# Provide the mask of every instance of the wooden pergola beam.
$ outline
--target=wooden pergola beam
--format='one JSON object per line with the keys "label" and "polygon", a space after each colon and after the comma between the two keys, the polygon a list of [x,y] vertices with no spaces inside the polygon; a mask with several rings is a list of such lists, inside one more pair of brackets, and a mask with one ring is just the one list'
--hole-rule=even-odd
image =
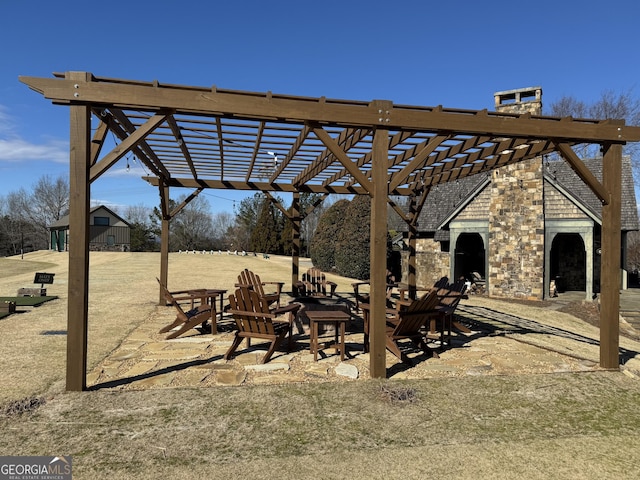
{"label": "wooden pergola beam", "polygon": [[[201,187],[217,189],[228,189],[254,191],[293,193],[297,192],[339,194],[347,195],[360,194],[368,194],[366,190],[358,186],[330,186],[312,185],[308,184],[297,187],[291,185],[262,182],[226,181],[183,178],[171,178],[166,180],[167,185],[173,187],[196,188]],[[152,177],[146,176],[142,179],[154,186],[158,186],[162,182],[156,177]],[[411,190],[406,189],[396,189],[393,193],[398,195],[409,194]]]}
{"label": "wooden pergola beam", "polygon": [[92,166],[90,175],[91,181],[96,180],[119,160],[123,157],[130,151],[136,147],[156,128],[166,120],[166,115],[159,114],[152,117],[141,127],[127,137],[108,154]]}
{"label": "wooden pergola beam", "polygon": [[570,147],[569,145],[558,142],[554,142],[560,154],[569,164],[575,172],[582,180],[593,192],[604,205],[607,205],[610,201],[610,193],[598,180],[593,174],[584,164]]}
{"label": "wooden pergola beam", "polygon": [[461,134],[545,138],[593,143],[623,143],[640,140],[640,132],[634,127],[612,124],[605,121],[596,122],[533,116],[529,117],[492,112],[454,109],[443,109],[439,107],[415,107],[395,106],[389,102],[387,109],[381,110],[372,103],[337,101],[333,103],[325,99],[296,97],[268,94],[252,94],[192,87],[166,86],[157,83],[133,82],[114,82],[87,74],[84,80],[73,78],[48,78],[20,76],[21,81],[55,103],[76,104],[80,102],[119,105],[126,105],[133,109],[149,110],[168,109],[181,113],[199,115],[229,115],[240,117],[272,119],[290,122],[314,122],[348,126],[383,126],[389,130],[398,129],[430,131],[453,131]]}

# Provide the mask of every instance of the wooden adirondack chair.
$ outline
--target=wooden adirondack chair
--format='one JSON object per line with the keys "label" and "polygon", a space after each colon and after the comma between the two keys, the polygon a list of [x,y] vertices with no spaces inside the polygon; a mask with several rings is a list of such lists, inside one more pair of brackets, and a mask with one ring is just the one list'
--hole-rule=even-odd
{"label": "wooden adirondack chair", "polygon": [[[404,363],[410,364],[412,363],[399,347],[398,341],[408,339],[425,351],[426,347],[423,339],[425,325],[434,311],[439,301],[436,291],[432,290],[417,300],[411,301],[396,301],[396,309],[387,309],[388,317],[386,321],[386,348]],[[369,326],[370,308],[369,304],[363,304],[365,335],[365,351],[368,351],[369,339]]]}
{"label": "wooden adirondack chair", "polygon": [[[368,304],[370,301],[370,295],[368,291],[365,293],[360,291],[360,287],[366,286],[370,288],[370,282],[366,281],[362,281],[353,283],[352,284],[356,306],[356,309],[361,310],[361,304]],[[386,273],[386,278],[387,284],[386,289],[387,305],[389,308],[393,308],[392,296],[395,288],[398,286],[391,271],[387,270]]]}
{"label": "wooden adirondack chair", "polygon": [[237,330],[232,344],[224,356],[227,361],[239,346],[243,339],[247,339],[247,347],[249,347],[251,339],[258,339],[267,340],[271,342],[267,352],[260,363],[268,362],[275,350],[288,333],[289,337],[288,350],[292,348],[292,330],[295,313],[289,312],[288,320],[280,321],[276,320],[277,314],[271,312],[267,301],[264,297],[260,297],[255,290],[243,286],[237,289],[229,298],[231,308],[229,311],[236,322]]}
{"label": "wooden adirondack chair", "polygon": [[[259,296],[267,301],[270,307],[274,302],[277,308],[280,308],[280,300],[281,292],[284,282],[262,282],[259,276],[253,272],[245,268],[238,277],[237,287],[247,287],[253,289]],[[264,292],[264,286],[271,285],[275,288],[275,292]]]}
{"label": "wooden adirondack chair", "polygon": [[[173,305],[177,312],[175,320],[161,329],[158,333],[165,333],[170,331],[179,326],[180,328],[170,333],[166,338],[172,339],[177,337],[200,324],[204,324],[209,320],[215,323],[215,304],[202,303],[196,307],[193,300],[197,297],[192,294],[196,291],[183,291],[171,292],[157,279],[161,287],[165,300],[168,305]],[[191,309],[187,311],[182,308],[181,301],[191,301]]]}
{"label": "wooden adirondack chair", "polygon": [[326,274],[319,269],[314,267],[307,270],[307,272],[302,276],[302,280],[296,283],[299,294],[303,296],[319,296],[332,297],[335,293],[337,287],[336,283],[326,279]]}
{"label": "wooden adirondack chair", "polygon": [[[434,312],[430,314],[429,329],[426,339],[432,339],[439,340],[442,346],[443,344],[451,345],[451,334],[454,323],[454,317],[455,311],[459,303],[464,296],[466,285],[464,281],[458,281],[439,288],[435,291],[438,297],[438,302]],[[457,328],[463,331],[470,331],[465,327],[456,325]]]}

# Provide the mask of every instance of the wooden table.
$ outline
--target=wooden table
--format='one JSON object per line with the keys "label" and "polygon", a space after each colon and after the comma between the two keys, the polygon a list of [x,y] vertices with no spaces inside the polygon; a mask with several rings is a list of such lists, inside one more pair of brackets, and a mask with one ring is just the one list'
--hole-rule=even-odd
{"label": "wooden table", "polygon": [[340,358],[343,362],[345,353],[345,334],[347,322],[351,319],[351,315],[343,310],[309,310],[306,314],[310,322],[310,350],[314,355],[314,361],[317,361],[318,351],[320,350],[319,345],[319,334],[318,330],[320,324],[333,324],[335,328],[335,340],[333,344],[324,348],[335,348],[335,350],[340,352]]}
{"label": "wooden table", "polygon": [[[219,319],[222,320],[224,311],[224,298],[227,291],[226,289],[209,289],[205,290],[205,296],[201,298],[201,302],[204,301],[211,304],[211,325],[212,335],[217,335],[217,328],[216,313],[219,315]],[[220,307],[218,312],[215,304],[216,297],[219,297]]]}
{"label": "wooden table", "polygon": [[[222,320],[224,309],[224,297],[227,291],[226,289],[192,289],[184,292],[190,297],[192,310],[196,306],[195,303],[198,299],[201,305],[206,304],[211,305],[211,331],[212,335],[217,334],[217,328],[216,315],[219,315],[220,320]],[[218,296],[220,299],[220,308],[217,312],[215,301]]]}

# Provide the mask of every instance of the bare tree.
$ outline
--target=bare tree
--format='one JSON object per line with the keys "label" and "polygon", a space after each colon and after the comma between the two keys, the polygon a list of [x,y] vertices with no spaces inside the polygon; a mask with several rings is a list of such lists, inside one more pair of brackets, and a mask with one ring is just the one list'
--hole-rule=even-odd
{"label": "bare tree", "polygon": [[[212,249],[212,244],[213,230],[209,203],[205,197],[198,196],[189,202],[176,216],[171,223],[171,240],[173,244],[173,248],[191,250]],[[178,205],[184,200],[185,195],[177,198]]]}
{"label": "bare tree", "polygon": [[32,209],[36,212],[35,215],[44,221],[45,227],[58,220],[69,213],[69,182],[65,177],[59,176],[56,180],[46,175],[39,179],[35,185],[32,198]]}
{"label": "bare tree", "polygon": [[212,225],[213,237],[216,244],[213,248],[224,249],[228,249],[230,246],[229,234],[235,224],[234,216],[228,212],[219,212],[214,214],[212,220]]}
{"label": "bare tree", "polygon": [[[616,93],[610,90],[602,92],[599,99],[592,103],[586,103],[571,96],[565,96],[550,105],[551,115],[564,117],[604,119],[624,119],[627,125],[640,126],[640,99],[634,97],[630,91]],[[624,154],[630,156],[632,162],[635,182],[640,184],[640,159],[637,154],[639,146],[635,143],[628,143],[624,148]],[[583,157],[595,157],[600,155],[598,147],[593,145],[583,145],[575,148],[576,152]]]}
{"label": "bare tree", "polygon": [[137,205],[133,205],[127,206],[124,212],[124,218],[130,223],[135,223],[148,226],[151,224],[150,217],[152,213],[152,209],[142,204]]}
{"label": "bare tree", "polygon": [[[26,244],[30,249],[39,249],[48,248],[49,242],[49,226],[56,221],[68,214],[69,202],[69,185],[67,179],[61,176],[55,179],[45,175],[36,182],[31,193],[23,188],[9,193],[6,199],[7,216],[14,222],[14,226],[19,225],[19,233],[21,237],[21,242]],[[14,231],[14,235],[18,233]]]}
{"label": "bare tree", "polygon": [[44,249],[48,247],[48,235],[47,226],[43,220],[38,219],[31,207],[31,197],[23,187],[17,191],[9,193],[7,197],[8,213],[8,219],[10,234],[10,241],[16,254],[21,250],[31,250]]}

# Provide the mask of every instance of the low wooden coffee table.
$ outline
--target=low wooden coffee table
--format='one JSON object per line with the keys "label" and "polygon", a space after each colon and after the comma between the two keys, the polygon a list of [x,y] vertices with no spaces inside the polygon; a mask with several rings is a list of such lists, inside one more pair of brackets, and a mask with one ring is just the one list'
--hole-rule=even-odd
{"label": "low wooden coffee table", "polygon": [[310,322],[310,350],[314,355],[314,361],[317,361],[319,349],[319,324],[333,324],[335,328],[335,343],[324,348],[335,348],[335,350],[340,352],[340,358],[343,362],[345,353],[345,334],[347,322],[351,319],[351,315],[343,310],[309,310],[306,314]]}

